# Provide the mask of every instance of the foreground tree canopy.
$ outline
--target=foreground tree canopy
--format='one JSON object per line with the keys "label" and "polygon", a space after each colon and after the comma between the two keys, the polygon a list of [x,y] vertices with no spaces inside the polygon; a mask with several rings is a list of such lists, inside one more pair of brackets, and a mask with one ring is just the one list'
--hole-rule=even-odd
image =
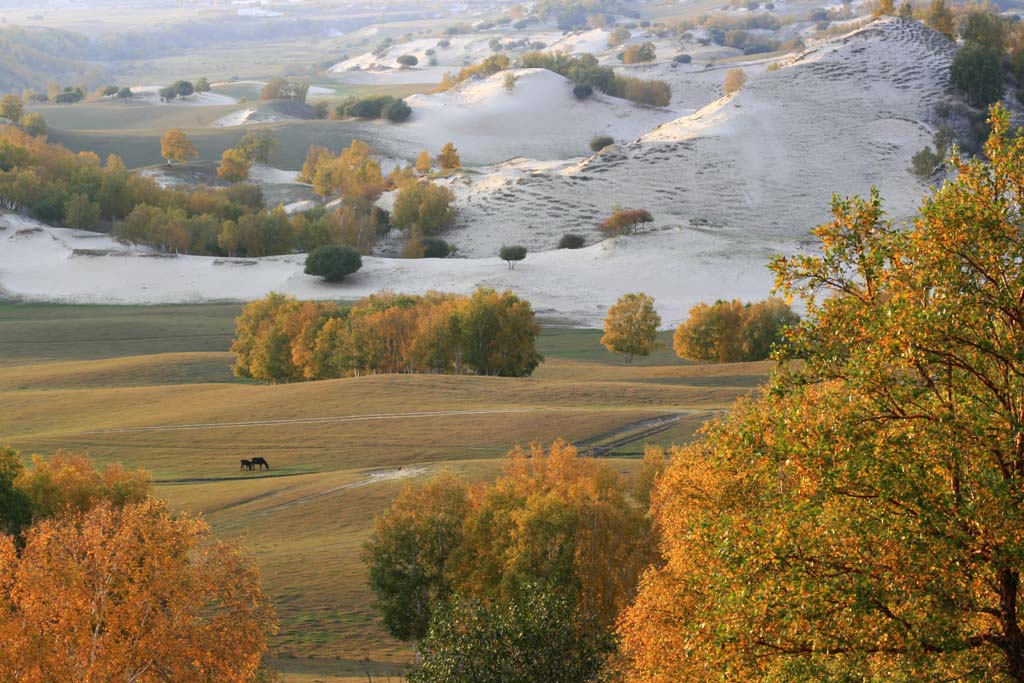
{"label": "foreground tree canopy", "polygon": [[[26,508],[34,523],[12,535],[0,535],[0,680],[21,683],[64,681],[208,682],[245,683],[252,681],[275,623],[273,611],[262,592],[258,574],[233,545],[213,542],[206,524],[187,515],[171,515],[162,503],[149,498],[149,475],[112,466],[97,471],[85,455],[60,453],[48,460],[34,455],[32,470],[24,470],[17,452],[2,448],[0,460],[0,516],[8,521]],[[22,494],[13,510],[11,490]]]}
{"label": "foreground tree canopy", "polygon": [[410,680],[429,682],[590,681],[610,649],[610,631],[620,610],[631,601],[639,574],[651,559],[650,528],[643,509],[628,498],[623,479],[605,463],[580,456],[572,445],[556,441],[548,451],[536,444],[528,451],[517,448],[508,455],[502,475],[492,484],[475,486],[445,473],[424,485],[407,487],[378,520],[364,550],[369,583],[390,634],[420,646],[425,665]]}
{"label": "foreground tree canopy", "polygon": [[955,161],[957,176],[925,201],[912,227],[896,227],[885,220],[879,196],[834,201],[834,222],[817,228],[822,254],[778,260],[774,265],[782,292],[803,300],[809,315],[793,335],[793,354],[806,360],[797,366],[781,366],[765,394],[742,402],[692,446],[677,450],[652,499],[665,565],[647,572],[637,600],[620,621],[622,663],[626,681],[1024,681],[1024,642],[1018,608],[1024,547],[1024,235],[1024,138],[1009,134],[1007,112],[995,108],[985,152],[990,163]]}

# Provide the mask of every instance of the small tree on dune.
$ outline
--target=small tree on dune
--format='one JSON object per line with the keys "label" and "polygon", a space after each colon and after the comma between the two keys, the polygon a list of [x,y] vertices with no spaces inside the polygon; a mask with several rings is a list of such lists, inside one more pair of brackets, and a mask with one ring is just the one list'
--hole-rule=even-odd
{"label": "small tree on dune", "polygon": [[448,142],[443,147],[437,159],[439,167],[443,170],[457,169],[461,167],[461,160],[457,150],[452,142]]}
{"label": "small tree on dune", "polygon": [[517,245],[502,246],[499,252],[499,257],[507,262],[510,270],[514,270],[516,263],[524,259],[527,254],[527,250],[525,246]]}
{"label": "small tree on dune", "polygon": [[654,308],[654,299],[643,293],[631,293],[622,296],[609,310],[604,322],[604,334],[601,339],[601,344],[610,351],[624,356],[627,364],[636,356],[648,356],[657,346],[656,336],[661,323],[661,318]]}
{"label": "small tree on dune", "polygon": [[599,227],[603,232],[613,235],[635,234],[641,231],[645,225],[654,221],[653,216],[646,209],[619,209],[601,223]]}
{"label": "small tree on dune", "polygon": [[723,86],[723,91],[725,95],[729,95],[743,87],[747,79],[745,72],[741,69],[737,68],[729,70],[726,74]]}
{"label": "small tree on dune", "polygon": [[169,129],[161,139],[161,155],[166,159],[168,164],[175,162],[184,162],[194,159],[198,156],[198,152],[195,146],[185,133],[179,129]]}
{"label": "small tree on dune", "polygon": [[433,164],[431,156],[427,150],[423,150],[418,156],[415,163],[416,171],[422,174],[429,173],[432,169]]}

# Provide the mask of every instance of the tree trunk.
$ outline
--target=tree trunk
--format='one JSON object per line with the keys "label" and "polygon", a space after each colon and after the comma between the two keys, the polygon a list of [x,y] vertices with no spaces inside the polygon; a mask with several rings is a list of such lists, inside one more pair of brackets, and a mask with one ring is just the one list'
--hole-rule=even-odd
{"label": "tree trunk", "polygon": [[1019,588],[1020,577],[1018,572],[1007,568],[998,570],[998,577],[1002,634],[999,646],[1003,650],[1006,660],[1007,672],[1011,680],[1024,683],[1024,639],[1017,616],[1017,596]]}

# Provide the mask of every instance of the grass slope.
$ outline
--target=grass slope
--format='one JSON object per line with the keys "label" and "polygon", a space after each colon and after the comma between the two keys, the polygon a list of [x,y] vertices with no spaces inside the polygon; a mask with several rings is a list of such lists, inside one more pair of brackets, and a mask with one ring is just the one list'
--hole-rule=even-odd
{"label": "grass slope", "polygon": [[[528,379],[406,375],[385,375],[268,387],[232,379],[228,349],[237,305],[131,307],[0,304],[0,440],[28,452],[51,452],[59,447],[87,451],[100,461],[119,461],[151,470],[158,494],[176,507],[203,514],[219,536],[243,539],[260,568],[281,620],[281,633],[273,642],[274,663],[293,681],[360,680],[398,674],[411,657],[408,647],[389,638],[373,610],[358,552],[374,518],[404,486],[446,468],[473,479],[494,477],[504,453],[516,443],[561,438],[588,443],[628,440],[637,423],[678,413],[682,419],[654,440],[686,440],[697,425],[764,378],[768,365],[701,366],[681,363],[666,350],[627,367],[598,345],[599,331],[547,328],[539,343],[548,360]],[[257,453],[269,459],[272,469],[261,473],[240,473],[238,459]],[[635,470],[636,457],[615,458],[616,466],[627,474]],[[643,445],[625,443],[617,451],[636,456]]]}

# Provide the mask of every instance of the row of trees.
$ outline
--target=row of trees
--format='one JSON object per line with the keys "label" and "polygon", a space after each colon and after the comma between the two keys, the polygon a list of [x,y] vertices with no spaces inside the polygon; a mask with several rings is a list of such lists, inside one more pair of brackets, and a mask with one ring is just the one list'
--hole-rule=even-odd
{"label": "row of trees", "polygon": [[[493,55],[477,64],[465,67],[456,74],[445,74],[437,91],[446,91],[471,78],[487,76],[512,67],[548,69],[569,79],[580,91],[574,91],[582,100],[595,89],[611,96],[627,99],[637,103],[653,106],[667,106],[671,99],[671,88],[665,81],[647,80],[617,75],[611,67],[600,66],[595,56],[588,54],[575,56],[559,52],[537,52],[524,53],[514,64],[505,54]],[[641,62],[649,56],[642,45],[631,56]]]}
{"label": "row of trees", "polygon": [[376,294],[346,309],[329,302],[301,301],[275,293],[247,305],[236,322],[236,334],[231,350],[237,355],[233,371],[239,376],[273,383],[336,378],[373,373],[429,373],[528,376],[543,359],[534,346],[540,331],[530,304],[508,291],[479,288],[470,297],[432,292],[421,296],[386,293]]}
{"label": "row of trees", "polygon": [[[677,327],[673,339],[673,349],[680,358],[712,362],[741,362],[765,360],[783,343],[789,330],[796,326],[800,319],[783,300],[771,298],[761,302],[744,304],[738,300],[717,302],[711,306],[701,303],[691,309],[688,319]],[[624,356],[627,363],[637,356],[647,356],[659,347],[657,336],[662,320],[654,307],[654,298],[642,293],[631,293],[622,296],[609,310],[604,322],[604,334],[600,341],[608,350]]]}
{"label": "row of trees", "polygon": [[261,588],[257,571],[234,544],[212,541],[207,524],[186,514],[173,513],[152,497],[148,473],[110,465],[99,471],[84,455],[58,452],[49,460],[33,455],[31,469],[25,469],[18,451],[0,447],[0,643],[0,678],[11,682],[117,680],[157,683],[161,681],[250,681],[256,674],[269,637],[276,629],[276,617]]}

